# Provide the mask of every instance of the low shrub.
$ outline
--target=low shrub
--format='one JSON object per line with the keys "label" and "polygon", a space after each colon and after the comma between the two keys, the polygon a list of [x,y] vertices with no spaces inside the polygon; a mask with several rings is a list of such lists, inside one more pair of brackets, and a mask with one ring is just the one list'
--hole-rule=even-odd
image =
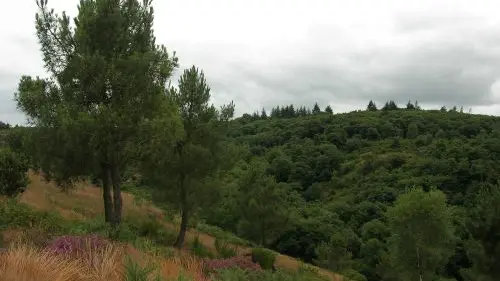
{"label": "low shrub", "polygon": [[26,162],[22,158],[22,157],[13,152],[9,149],[5,148],[0,148],[0,195],[4,195],[10,197],[14,197],[19,194],[24,192],[29,182],[27,175],[28,170],[28,166]]}
{"label": "low shrub", "polygon": [[344,271],[343,270],[342,274],[347,280],[356,281],[366,281],[368,280],[364,275],[353,269],[349,269]]}
{"label": "low shrub", "polygon": [[234,245],[247,246],[254,246],[254,243],[247,240],[241,238],[237,236],[232,233],[226,231],[219,227],[202,223],[198,223],[195,228],[201,232],[208,234],[212,236],[226,241]]}
{"label": "low shrub", "polygon": [[275,266],[274,265],[277,255],[276,253],[270,250],[263,248],[255,248],[253,249],[252,250],[252,260],[257,263],[264,269],[271,269]]}
{"label": "low shrub", "polygon": [[98,280],[123,281],[123,250],[110,244],[102,250],[90,252],[78,257],[58,254],[44,249],[38,249],[29,247],[25,245],[15,245],[0,256],[0,280],[5,281],[52,281],[56,280],[63,281],[81,281]]}
{"label": "low shrub", "polygon": [[46,248],[49,252],[57,254],[62,254],[72,256],[77,256],[86,252],[90,252],[103,249],[111,242],[97,235],[89,235],[87,236],[65,236],[59,237],[52,242]]}
{"label": "low shrub", "polygon": [[196,236],[193,240],[190,245],[190,248],[193,254],[196,256],[203,258],[214,258],[214,254],[200,241],[198,236]]}
{"label": "low shrub", "polygon": [[203,262],[205,270],[209,272],[218,272],[226,269],[237,268],[246,271],[260,271],[261,269],[260,265],[252,261],[248,258],[241,256],[235,256],[235,257],[224,259],[215,259],[209,260],[207,259]]}
{"label": "low shrub", "polygon": [[68,226],[67,221],[59,214],[55,212],[38,211],[25,204],[17,202],[15,199],[8,199],[8,200],[0,202],[0,229],[13,228],[39,228],[45,231],[53,233],[62,233]]}
{"label": "low shrub", "polygon": [[161,281],[162,279],[157,267],[153,263],[149,263],[144,266],[142,266],[135,262],[128,256],[127,257],[124,265],[125,271],[125,281]]}
{"label": "low shrub", "polygon": [[159,245],[151,240],[147,238],[143,237],[139,237],[133,241],[132,244],[134,247],[145,252],[153,254],[157,256],[168,257],[172,257],[175,255],[175,251],[170,247]]}
{"label": "low shrub", "polygon": [[268,271],[249,271],[243,270],[239,268],[222,269],[216,273],[212,273],[212,280],[217,281],[326,281],[324,278],[306,273],[290,273],[279,271],[274,272]]}
{"label": "low shrub", "polygon": [[237,255],[237,251],[235,247],[224,241],[222,239],[216,238],[215,242],[215,246],[218,253],[220,257],[225,258],[229,258],[233,257]]}
{"label": "low shrub", "polygon": [[45,248],[54,238],[57,234],[50,233],[39,228],[28,228],[15,237],[14,241],[11,241],[15,244],[19,244],[26,245],[30,246],[34,248]]}
{"label": "low shrub", "polygon": [[155,217],[151,215],[147,216],[132,215],[125,218],[122,224],[128,224],[130,229],[136,236],[145,237],[157,243],[165,246],[169,246],[173,244],[176,238],[176,234],[173,230],[168,229]]}

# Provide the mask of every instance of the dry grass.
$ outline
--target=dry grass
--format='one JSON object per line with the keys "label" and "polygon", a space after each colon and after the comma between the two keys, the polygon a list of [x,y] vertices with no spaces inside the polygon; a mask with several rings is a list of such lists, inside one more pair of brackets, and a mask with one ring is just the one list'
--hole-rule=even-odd
{"label": "dry grass", "polygon": [[[52,183],[47,183],[37,174],[30,172],[29,177],[31,182],[26,192],[22,194],[20,201],[40,210],[54,210],[58,212],[66,218],[79,219],[91,218],[95,216],[103,214],[102,194],[100,189],[84,182],[77,185],[75,189],[67,193],[61,191]],[[138,205],[134,203],[134,196],[127,193],[123,193],[123,213],[125,216],[130,215],[153,215],[161,221],[167,227],[171,229],[177,230],[179,226],[168,223],[163,220],[164,215],[163,211],[149,204],[144,204]],[[193,265],[187,264],[183,257],[183,260],[167,260],[161,263],[161,270],[168,276],[171,274],[175,275],[185,266],[194,266],[199,263],[193,262]],[[204,246],[215,252],[215,238],[207,234],[193,230],[189,230],[186,235],[186,242],[198,237]],[[276,262],[276,267],[287,270],[297,270],[301,264],[298,261],[291,257],[283,255],[278,255]],[[342,277],[329,271],[317,268],[320,273],[333,281],[341,281]],[[238,246],[238,253],[243,254],[249,252],[249,248]]]}
{"label": "dry grass", "polygon": [[[6,252],[0,254],[0,280],[5,281],[121,281],[126,280],[124,272],[125,264],[125,259],[127,252],[123,246],[111,244],[100,250],[89,251],[82,255],[74,256],[59,255],[47,251],[29,247],[25,245],[16,244]],[[147,258],[143,259],[131,258],[136,262],[144,266],[147,263],[152,262],[160,266],[158,271],[161,276],[167,280],[177,279],[183,273],[197,281],[207,281],[203,274],[201,262],[194,258],[151,259],[152,257]]]}
{"label": "dry grass", "polygon": [[0,280],[7,281],[69,281],[92,280],[86,279],[82,276],[83,266],[75,260],[67,260],[61,257],[56,256],[24,246],[19,246],[0,255]]}

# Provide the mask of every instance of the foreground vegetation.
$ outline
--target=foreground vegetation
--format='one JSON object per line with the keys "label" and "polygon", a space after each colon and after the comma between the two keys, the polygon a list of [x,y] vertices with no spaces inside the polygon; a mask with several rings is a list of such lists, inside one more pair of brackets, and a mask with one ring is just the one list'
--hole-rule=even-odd
{"label": "foreground vegetation", "polygon": [[[255,262],[239,248],[229,242],[232,235],[221,232],[213,242],[211,237],[192,230],[187,233],[188,242],[182,250],[172,248],[178,229],[175,224],[147,202],[124,192],[124,219],[120,226],[119,235],[112,240],[106,238],[115,230],[103,221],[104,209],[95,208],[97,188],[79,184],[78,189],[69,193],[59,192],[53,184],[41,182],[37,175],[30,173],[31,182],[26,192],[16,199],[4,199],[0,203],[0,241],[9,251],[0,253],[0,279],[5,280],[33,280],[35,275],[37,280],[252,280],[256,278],[263,280],[328,280],[316,270],[309,266],[284,264],[274,254],[262,256],[263,250],[248,248],[248,253],[256,252]],[[276,264],[278,270],[273,272],[266,257],[273,257],[270,262]]]}
{"label": "foreground vegetation", "polygon": [[[168,256],[188,248],[193,255],[213,260],[202,263],[225,268],[214,277],[226,280],[301,280],[299,275],[271,271],[280,267],[280,257],[272,249],[341,274],[348,280],[486,280],[499,280],[500,248],[498,230],[500,223],[500,187],[498,183],[500,160],[500,118],[468,114],[458,109],[423,110],[411,101],[403,109],[390,100],[380,109],[370,100],[366,110],[334,115],[330,107],[282,106],[234,119],[234,103],[217,108],[209,103],[211,95],[208,79],[196,66],[185,69],[176,86],[170,87],[170,77],[178,66],[178,58],[156,42],[153,30],[154,13],[150,1],[81,0],[74,26],[66,14],[58,15],[41,0],[36,18],[37,35],[49,76],[45,78],[22,76],[15,97],[18,106],[28,118],[31,127],[12,127],[1,123],[0,193],[10,199],[2,203],[2,226],[8,229],[37,227],[40,232],[26,242],[48,235],[46,243],[63,235],[97,234],[113,241],[128,244],[155,255]],[[55,222],[67,208],[37,213],[12,198],[27,198],[28,169],[40,172],[47,181],[55,182],[62,190],[69,193],[83,183],[93,182],[102,193],[91,200],[92,208],[83,208],[71,200],[69,215],[78,220]],[[126,190],[145,202],[152,201],[159,209],[148,209],[150,216],[135,217],[126,213],[127,198]],[[4,258],[8,263],[12,256],[25,255],[50,261],[47,251],[23,247],[13,248]],[[188,234],[195,228],[217,236],[213,244]],[[128,268],[118,261],[116,275],[123,279]],[[242,260],[244,250],[253,258],[252,264]],[[248,269],[256,267],[255,262],[265,271],[249,273]],[[239,263],[249,265],[247,270],[230,268]],[[91,267],[80,272],[94,272]]]}

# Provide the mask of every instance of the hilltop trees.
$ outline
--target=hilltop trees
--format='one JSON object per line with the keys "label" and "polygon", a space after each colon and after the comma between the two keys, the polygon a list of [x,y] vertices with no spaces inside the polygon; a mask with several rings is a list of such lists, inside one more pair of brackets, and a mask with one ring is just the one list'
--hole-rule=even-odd
{"label": "hilltop trees", "polygon": [[333,111],[330,105],[327,105],[325,108],[325,112],[331,114],[333,113]]}
{"label": "hilltop trees", "polygon": [[168,54],[164,46],[156,44],[153,29],[154,14],[150,1],[129,0],[125,1],[103,0],[94,1],[86,0],[80,1],[74,27],[70,25],[70,19],[64,12],[60,16],[47,7],[47,0],[37,1],[39,11],[36,16],[36,28],[45,66],[51,76],[46,79],[25,76],[21,78],[16,96],[18,107],[28,116],[30,124],[37,126],[30,139],[37,144],[32,146],[36,165],[50,178],[55,179],[62,187],[70,187],[75,180],[98,175],[102,183],[106,221],[115,225],[121,222],[121,180],[124,169],[129,165],[134,148],[141,140],[137,137],[160,126],[169,132],[173,140],[179,124],[172,106],[165,94],[167,81],[177,64],[177,58]]}
{"label": "hilltop trees", "polygon": [[398,107],[396,103],[392,100],[388,101],[387,101],[382,109],[383,111],[396,110],[398,109]]}
{"label": "hilltop trees", "polygon": [[316,102],[313,107],[312,114],[319,114],[321,111],[319,106],[317,102]]}
{"label": "hilltop trees", "polygon": [[370,101],[367,107],[368,112],[369,111],[377,111],[377,107],[375,103],[371,100]]}
{"label": "hilltop trees", "polygon": [[7,129],[11,128],[10,127],[10,124],[0,121],[0,130]]}

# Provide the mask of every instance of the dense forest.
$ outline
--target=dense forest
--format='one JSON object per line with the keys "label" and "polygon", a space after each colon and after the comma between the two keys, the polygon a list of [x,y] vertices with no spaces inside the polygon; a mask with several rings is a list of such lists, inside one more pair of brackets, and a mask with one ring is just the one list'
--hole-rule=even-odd
{"label": "dense forest", "polygon": [[[206,216],[207,221],[282,252],[314,262],[336,271],[353,268],[371,280],[415,280],[416,276],[423,275],[425,280],[432,280],[436,275],[453,280],[497,280],[500,276],[496,265],[500,257],[498,229],[500,225],[498,174],[500,146],[500,118],[467,114],[456,109],[422,110],[410,103],[404,108],[391,107],[389,102],[379,111],[371,100],[366,110],[342,114],[330,114],[328,107],[322,113],[316,104],[312,111],[301,109],[294,112],[293,105],[275,107],[269,117],[263,112],[259,115],[245,115],[232,121],[229,133],[235,142],[246,145],[251,153],[235,167],[231,176],[238,180],[224,186],[222,202]],[[259,217],[257,209],[269,215]]]}
{"label": "dense forest", "polygon": [[22,127],[0,123],[0,194],[13,197],[23,192],[27,184],[26,172],[30,169],[57,183],[63,189],[69,189],[82,180],[91,181],[102,190],[105,222],[115,231],[111,238],[118,237],[123,217],[122,191],[132,187],[149,194],[155,205],[180,215],[180,227],[173,246],[182,248],[188,228],[201,224],[217,226],[257,245],[275,250],[342,274],[352,280],[448,280],[491,281],[500,279],[500,186],[498,181],[500,161],[500,118],[466,113],[461,108],[426,110],[411,101],[401,108],[393,101],[388,101],[379,109],[373,100],[362,110],[337,115],[329,105],[284,105],[234,118],[235,104],[231,102],[218,108],[209,103],[211,97],[210,80],[196,65],[183,70],[176,86],[171,86],[170,79],[179,66],[178,58],[164,46],[156,44],[153,28],[154,12],[149,1],[82,1],[73,27],[67,14],[58,15],[41,0],[36,20],[36,30],[48,78],[21,76],[14,96],[17,106],[26,116],[30,126]]}
{"label": "dense forest", "polygon": [[[500,222],[500,190],[497,179],[500,154],[500,119],[496,117],[467,114],[456,110],[423,110],[408,105],[402,109],[384,107],[378,111],[372,101],[366,110],[334,115],[328,109],[321,111],[316,103],[312,110],[301,107],[295,112],[292,105],[272,108],[272,114],[244,115],[229,122],[227,133],[236,150],[226,156],[235,158],[229,170],[205,183],[203,188],[193,190],[188,201],[193,202],[192,222],[201,221],[223,228],[256,243],[338,272],[347,272],[365,280],[414,280],[420,276],[429,280],[484,280],[497,280],[500,273],[496,266],[500,256],[498,229]],[[140,178],[134,177],[134,184],[156,193],[156,202],[165,206],[176,206],[178,199],[167,200],[173,193],[160,186],[153,175]],[[16,137],[9,141],[16,147]]]}

